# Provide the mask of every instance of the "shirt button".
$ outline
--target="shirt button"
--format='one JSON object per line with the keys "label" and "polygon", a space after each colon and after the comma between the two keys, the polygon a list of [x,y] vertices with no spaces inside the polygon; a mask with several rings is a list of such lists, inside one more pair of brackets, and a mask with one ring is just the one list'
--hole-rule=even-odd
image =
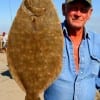
{"label": "shirt button", "polygon": [[80,63],[84,63],[85,62],[84,57],[81,57]]}
{"label": "shirt button", "polygon": [[81,70],[81,75],[83,73]]}
{"label": "shirt button", "polygon": [[78,97],[76,95],[76,100],[78,100]]}
{"label": "shirt button", "polygon": [[82,57],[82,62],[84,62],[84,57]]}

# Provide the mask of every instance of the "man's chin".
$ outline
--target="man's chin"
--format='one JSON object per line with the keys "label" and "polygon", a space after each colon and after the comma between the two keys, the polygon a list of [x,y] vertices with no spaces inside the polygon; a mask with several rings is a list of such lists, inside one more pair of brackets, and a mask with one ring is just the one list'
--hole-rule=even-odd
{"label": "man's chin", "polygon": [[75,29],[80,29],[84,27],[81,25],[72,25],[72,28]]}

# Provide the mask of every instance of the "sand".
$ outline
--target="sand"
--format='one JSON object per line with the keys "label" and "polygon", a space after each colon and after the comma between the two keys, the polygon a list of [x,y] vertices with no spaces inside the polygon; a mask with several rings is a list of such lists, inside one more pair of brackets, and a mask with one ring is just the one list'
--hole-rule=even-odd
{"label": "sand", "polygon": [[[18,85],[15,81],[16,80],[13,80],[10,76],[8,65],[6,55],[6,53],[0,53],[0,100],[25,100],[25,95],[24,91],[22,91]],[[100,94],[98,91],[97,93],[96,100],[100,100]],[[40,99],[43,100],[43,99],[44,98]]]}
{"label": "sand", "polygon": [[11,78],[9,75],[9,68],[7,66],[8,64],[7,63],[6,54],[4,53],[0,53],[0,100],[25,100],[25,94],[19,87],[16,82],[12,79]]}
{"label": "sand", "polygon": [[[7,60],[6,53],[0,53],[0,100],[25,100],[25,95],[26,95],[24,91],[22,91],[20,87],[18,85],[14,79],[12,79],[10,74],[9,71]],[[45,100],[43,98],[43,94],[42,92],[40,96],[41,100]]]}

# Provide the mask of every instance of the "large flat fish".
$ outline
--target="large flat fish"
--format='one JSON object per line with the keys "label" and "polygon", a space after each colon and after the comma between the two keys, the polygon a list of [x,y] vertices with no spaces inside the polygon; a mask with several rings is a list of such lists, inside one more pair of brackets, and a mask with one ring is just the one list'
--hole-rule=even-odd
{"label": "large flat fish", "polygon": [[8,40],[7,57],[10,71],[13,77],[19,85],[19,86],[25,90],[26,94],[26,99],[24,100],[40,100],[39,95],[42,92],[47,88],[48,88],[51,83],[56,79],[60,72],[62,67],[62,62],[63,42],[63,35],[59,19],[57,15],[56,10],[51,0],[23,0],[23,1],[19,9],[18,10],[12,25],[9,33]]}

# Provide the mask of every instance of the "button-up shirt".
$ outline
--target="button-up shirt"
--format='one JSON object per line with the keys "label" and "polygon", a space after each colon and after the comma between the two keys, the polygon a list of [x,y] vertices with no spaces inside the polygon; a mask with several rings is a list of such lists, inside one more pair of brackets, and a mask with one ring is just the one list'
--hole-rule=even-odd
{"label": "button-up shirt", "polygon": [[69,38],[65,22],[63,24],[62,22],[62,27],[64,35],[64,45],[63,54],[62,65],[62,69],[60,74],[54,82],[45,90],[44,95],[45,100],[95,100],[96,90],[96,85],[99,89],[100,87],[100,52],[100,34],[98,34],[91,32],[86,31],[86,28],[85,30],[85,34],[83,39],[80,45],[79,50],[79,69],[78,73],[76,72],[75,65],[73,49],[72,43],[70,39]]}

